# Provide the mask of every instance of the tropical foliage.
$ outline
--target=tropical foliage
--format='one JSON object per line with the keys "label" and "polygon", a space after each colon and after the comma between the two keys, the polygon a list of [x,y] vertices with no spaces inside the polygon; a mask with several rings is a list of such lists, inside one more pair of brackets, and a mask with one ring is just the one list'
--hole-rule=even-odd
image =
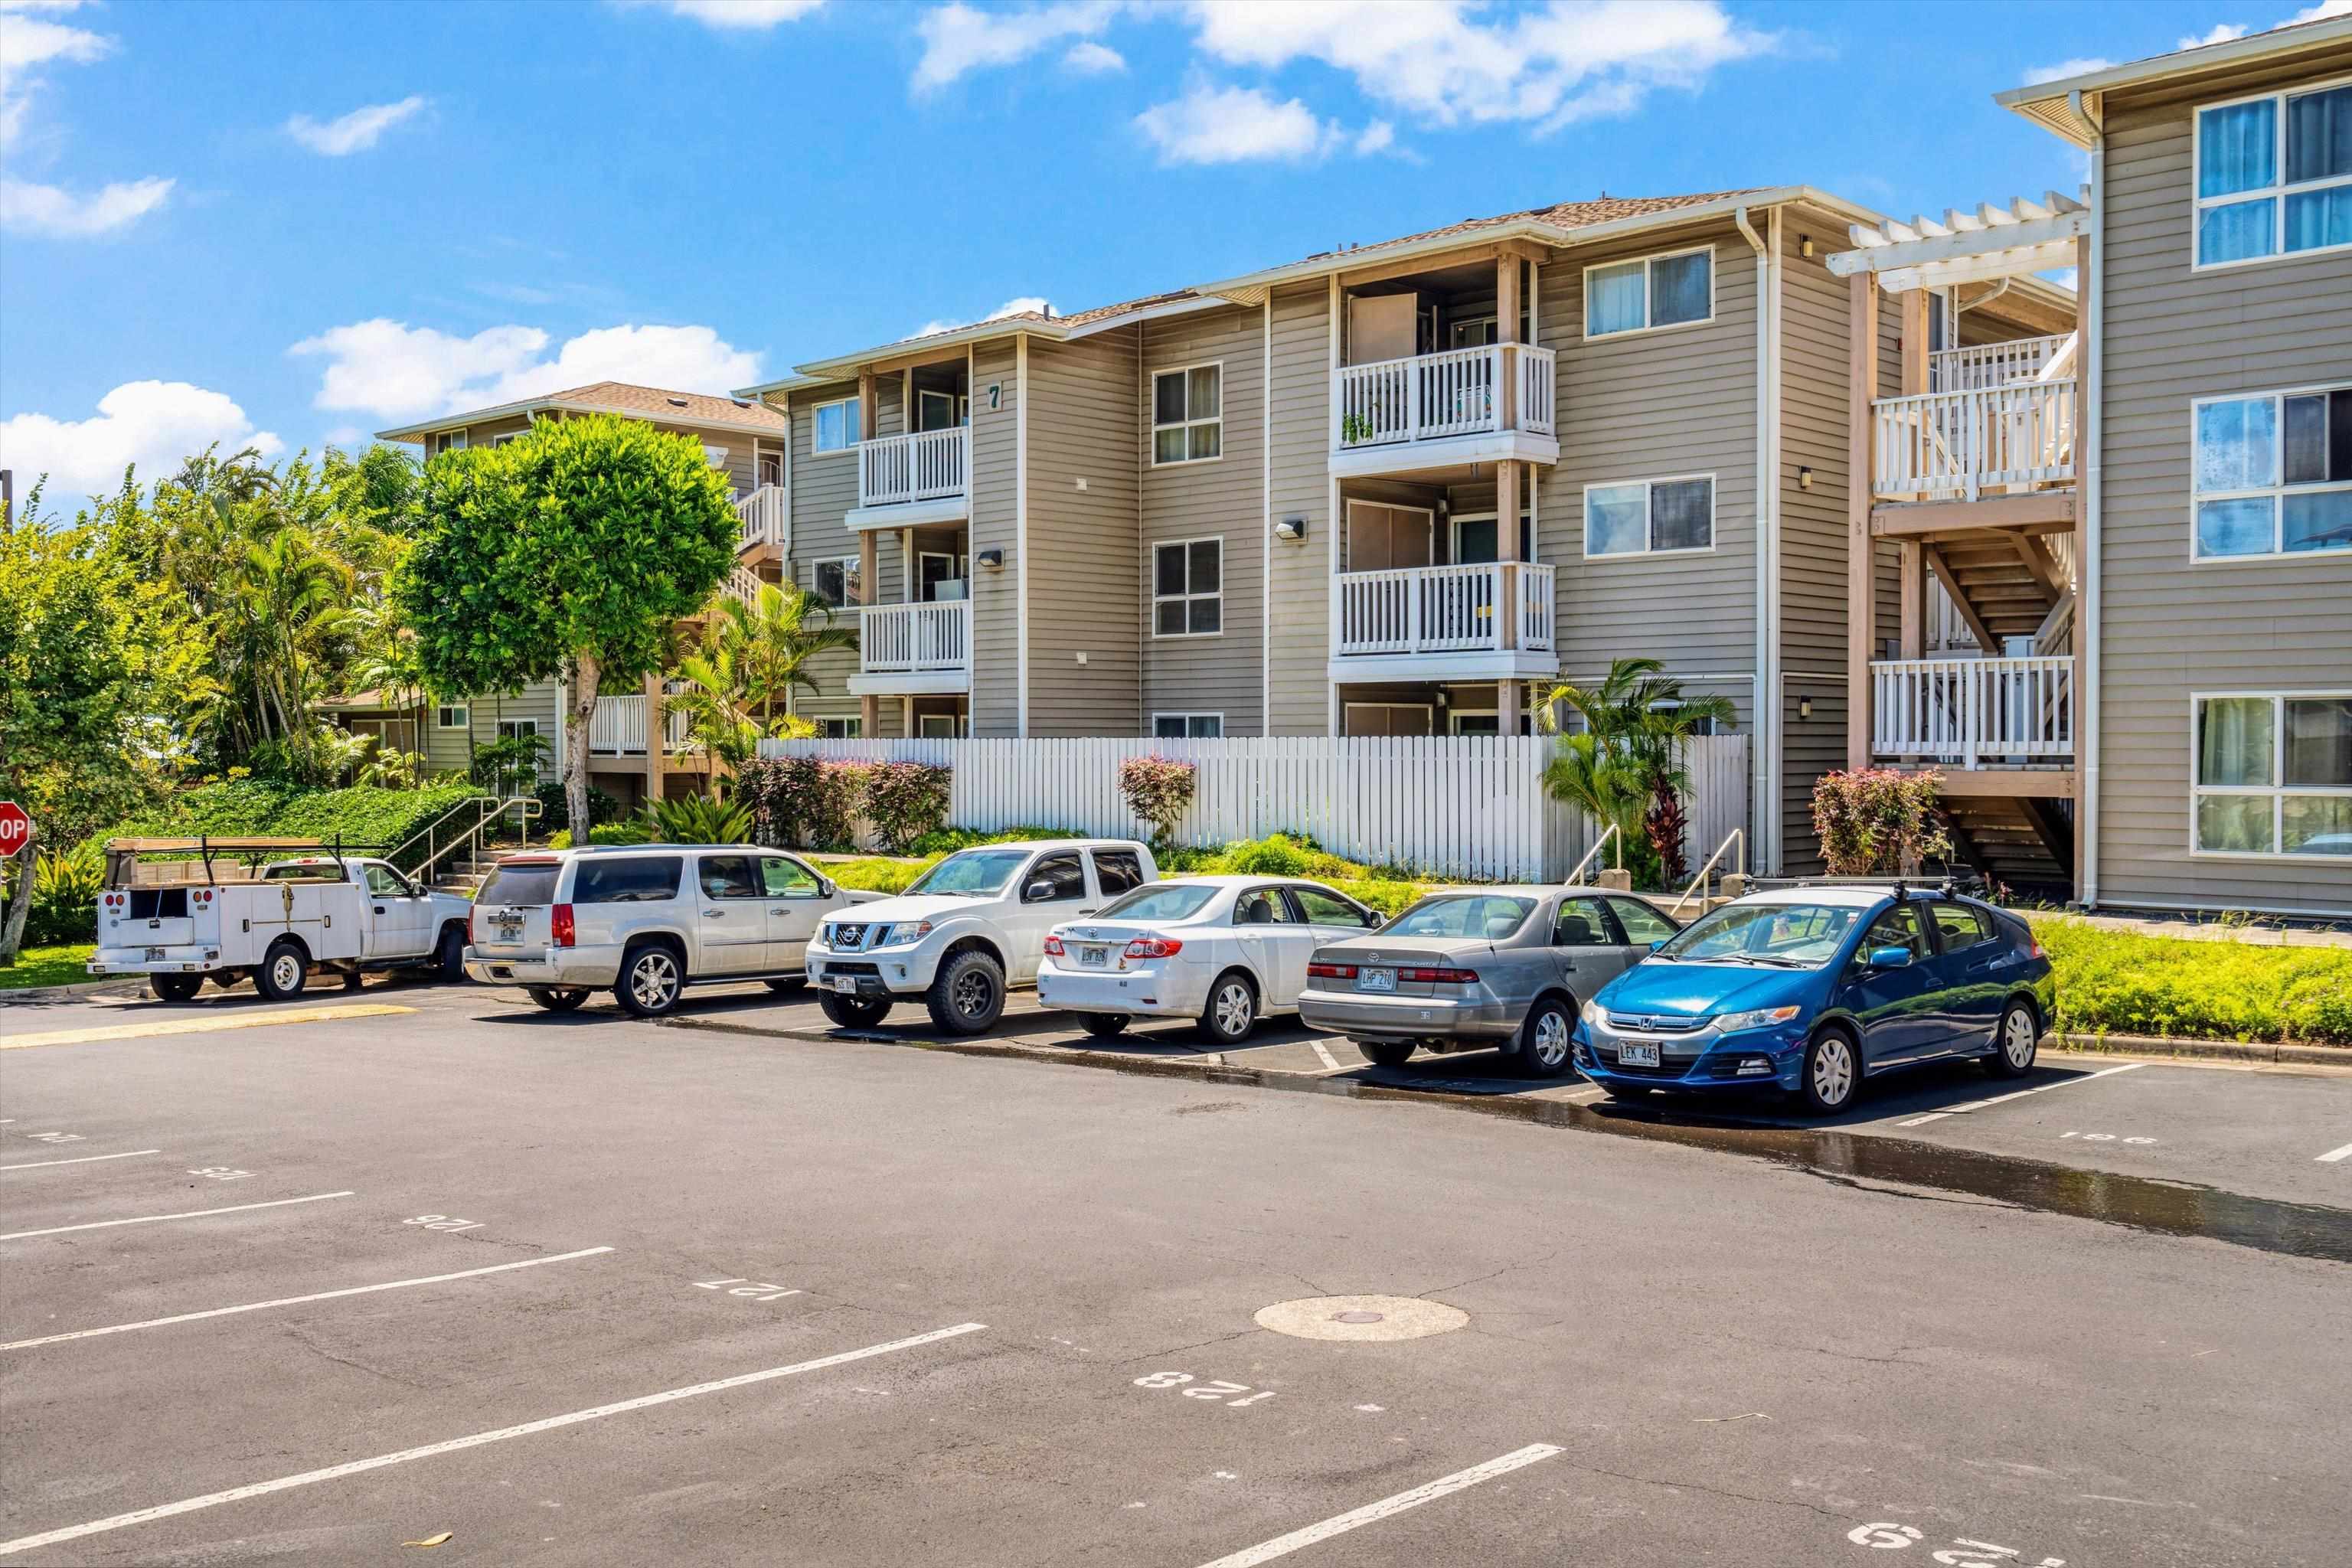
{"label": "tropical foliage", "polygon": [[1617,827],[1626,864],[1639,886],[1677,886],[1688,874],[1682,794],[1688,788],[1687,743],[1692,737],[1733,721],[1736,711],[1728,698],[1687,695],[1679,680],[1664,674],[1661,660],[1635,658],[1616,659],[1601,685],[1590,689],[1563,684],[1551,691],[1540,710],[1547,724],[1556,728],[1563,712],[1573,712],[1581,721],[1581,731],[1562,734],[1543,776],[1552,796],[1576,804],[1600,825]]}
{"label": "tropical foliage", "polygon": [[674,660],[669,674],[681,684],[666,700],[670,708],[687,713],[689,736],[704,755],[736,770],[757,756],[759,741],[814,732],[807,721],[786,711],[794,689],[817,690],[817,683],[808,666],[817,655],[832,649],[856,649],[856,631],[833,626],[833,610],[806,590],[766,583],[752,600],[721,589],[706,609],[698,637]]}
{"label": "tropical foliage", "polygon": [[1198,779],[1193,763],[1154,756],[1128,757],[1119,765],[1117,784],[1131,812],[1150,827],[1155,845],[1171,842],[1175,828],[1193,801]]}
{"label": "tropical foliage", "polygon": [[1937,808],[1941,773],[1876,768],[1826,773],[1816,782],[1812,796],[1813,820],[1826,867],[1832,875],[1895,875],[1916,872],[1928,861],[1948,858],[1953,849]]}
{"label": "tropical foliage", "polygon": [[[751,842],[756,816],[748,805],[717,802],[698,795],[678,799],[650,802],[641,809],[640,821],[660,841],[679,844],[729,844]],[[592,842],[598,830],[592,829]]]}

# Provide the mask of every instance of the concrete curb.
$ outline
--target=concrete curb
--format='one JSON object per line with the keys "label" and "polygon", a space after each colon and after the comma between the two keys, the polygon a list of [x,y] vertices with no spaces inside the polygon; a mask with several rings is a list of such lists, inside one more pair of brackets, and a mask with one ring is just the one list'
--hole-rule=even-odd
{"label": "concrete curb", "polygon": [[52,986],[0,990],[0,1006],[61,1000],[111,992],[124,992],[145,989],[146,981],[114,978]]}
{"label": "concrete curb", "polygon": [[2352,1068],[2352,1048],[2285,1043],[2252,1043],[2118,1035],[2069,1034],[2055,1032],[2045,1037],[2055,1048],[2084,1054],[2196,1058],[2280,1065],[2326,1066]]}

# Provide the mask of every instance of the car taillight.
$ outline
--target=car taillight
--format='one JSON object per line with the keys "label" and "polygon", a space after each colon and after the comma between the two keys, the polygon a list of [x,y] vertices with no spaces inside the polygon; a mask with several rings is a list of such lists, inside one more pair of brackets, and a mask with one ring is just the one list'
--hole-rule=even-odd
{"label": "car taillight", "polygon": [[1049,956],[1066,956],[1066,951],[1063,943],[1057,935],[1049,933],[1045,939],[1043,952]]}
{"label": "car taillight", "polygon": [[470,907],[467,918],[467,939],[469,945],[477,943],[478,940],[477,921],[479,910]]}
{"label": "car taillight", "polygon": [[1124,955],[1129,958],[1159,958],[1173,956],[1182,949],[1181,941],[1157,937],[1136,938],[1129,943],[1124,951]]}
{"label": "car taillight", "polygon": [[1400,982],[1446,984],[1473,984],[1479,978],[1475,971],[1463,969],[1440,967],[1436,968],[1399,968],[1398,978]]}
{"label": "car taillight", "polygon": [[551,909],[551,930],[554,946],[568,948],[575,944],[575,932],[573,907],[568,903],[553,905]]}
{"label": "car taillight", "polygon": [[1355,965],[1326,963],[1310,963],[1307,972],[1310,977],[1334,979],[1356,979],[1357,972]]}
{"label": "car taillight", "polygon": [[2045,957],[2043,949],[2036,940],[2029,943],[2029,958],[2035,960],[2040,960]]}

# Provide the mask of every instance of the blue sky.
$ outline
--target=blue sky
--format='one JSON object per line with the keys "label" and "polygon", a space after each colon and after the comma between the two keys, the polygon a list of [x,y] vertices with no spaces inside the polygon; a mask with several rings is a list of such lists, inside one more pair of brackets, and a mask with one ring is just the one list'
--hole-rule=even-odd
{"label": "blue sky", "polygon": [[23,489],[44,468],[67,508],[134,459],[152,471],[214,438],[284,451],[608,375],[711,392],[1032,298],[1071,310],[1458,219],[1600,194],[1654,195],[1806,181],[1898,216],[2075,184],[2084,166],[2071,148],[1990,105],[1990,94],[2073,61],[2125,60],[2305,15],[2315,0],[2196,0],[2192,3],[1748,4],[1739,0],[1497,4],[1072,0],[1002,7],[862,0],[696,0],[301,5],[0,0],[0,458]]}

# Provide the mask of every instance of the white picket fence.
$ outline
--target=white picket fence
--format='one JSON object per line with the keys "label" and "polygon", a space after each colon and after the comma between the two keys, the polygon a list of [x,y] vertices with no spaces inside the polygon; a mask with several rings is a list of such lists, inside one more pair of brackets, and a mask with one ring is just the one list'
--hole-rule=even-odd
{"label": "white picket fence", "polygon": [[[815,756],[826,761],[916,761],[953,769],[948,823],[981,832],[1035,825],[1106,837],[1146,837],[1117,786],[1118,765],[1129,756],[1153,755],[1192,763],[1198,769],[1193,803],[1176,830],[1179,843],[1206,848],[1279,832],[1307,835],[1334,853],[1366,863],[1400,865],[1439,879],[1553,880],[1565,875],[1589,849],[1596,831],[1588,818],[1545,795],[1540,777],[1555,742],[1544,738],[1463,736],[1187,740],[1097,738],[1066,740],[950,739],[767,741],[761,744],[763,757]],[[1747,736],[1702,737],[1692,743],[1686,852],[1696,865],[1748,817]]]}

